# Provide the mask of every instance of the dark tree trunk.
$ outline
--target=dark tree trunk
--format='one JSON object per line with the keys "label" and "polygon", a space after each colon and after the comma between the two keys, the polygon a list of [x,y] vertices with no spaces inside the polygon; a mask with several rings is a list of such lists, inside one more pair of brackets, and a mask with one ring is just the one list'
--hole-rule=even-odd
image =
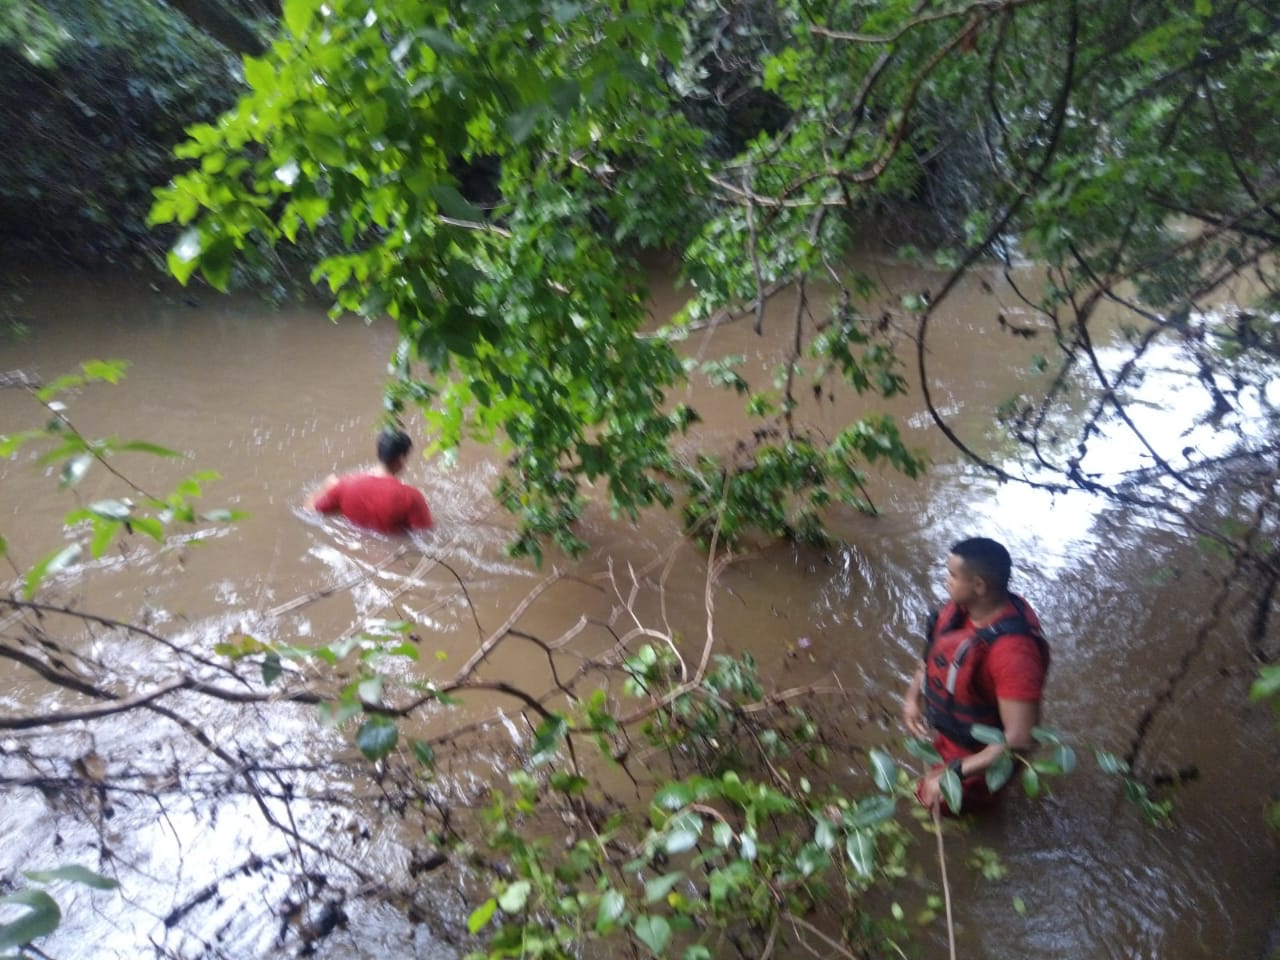
{"label": "dark tree trunk", "polygon": [[188,19],[203,32],[236,53],[259,56],[266,51],[266,43],[248,24],[218,0],[167,0],[168,4]]}

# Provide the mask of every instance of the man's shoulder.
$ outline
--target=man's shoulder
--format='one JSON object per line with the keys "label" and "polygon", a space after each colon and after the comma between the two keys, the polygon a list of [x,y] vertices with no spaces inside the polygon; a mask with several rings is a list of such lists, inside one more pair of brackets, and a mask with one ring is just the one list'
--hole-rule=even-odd
{"label": "man's shoulder", "polygon": [[995,671],[1011,671],[1022,674],[1043,674],[1047,669],[1050,654],[1048,644],[1043,635],[1038,617],[1029,604],[1021,596],[1011,595],[1009,606],[998,621],[989,628],[992,634],[986,659],[988,668]]}
{"label": "man's shoulder", "polygon": [[1021,635],[1032,637],[1040,635],[1042,630],[1039,616],[1029,602],[1023,596],[1011,593],[1005,606],[991,625],[993,633]]}
{"label": "man's shoulder", "polygon": [[395,484],[395,478],[375,473],[362,472],[347,474],[339,481],[348,487],[368,487],[383,486],[388,480]]}

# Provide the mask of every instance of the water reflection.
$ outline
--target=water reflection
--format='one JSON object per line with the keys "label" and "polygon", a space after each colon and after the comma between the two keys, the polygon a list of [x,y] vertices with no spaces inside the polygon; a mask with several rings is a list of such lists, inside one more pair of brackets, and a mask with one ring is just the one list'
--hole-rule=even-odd
{"label": "water reflection", "polygon": [[[1146,831],[1115,785],[1087,763],[1086,744],[1122,751],[1148,692],[1160,684],[1197,632],[1216,585],[1214,565],[1170,526],[1080,493],[1050,493],[992,481],[939,446],[923,413],[905,400],[896,411],[936,462],[921,484],[886,475],[871,480],[881,517],[834,514],[840,546],[826,551],[771,547],[742,558],[723,574],[716,597],[717,631],[726,648],[752,650],[772,688],[833,678],[865,698],[865,708],[832,719],[863,745],[897,740],[896,701],[918,654],[920,616],[942,594],[940,564],[951,542],[978,532],[1005,540],[1015,557],[1015,586],[1038,606],[1055,650],[1045,718],[1081,744],[1082,768],[1040,803],[1016,801],[950,840],[964,955],[998,958],[1159,957],[1165,960],[1247,955],[1272,917],[1265,896],[1274,866],[1255,801],[1275,784],[1271,718],[1249,713],[1238,679],[1214,674],[1233,650],[1230,621],[1215,655],[1160,731],[1158,759],[1176,767],[1196,763],[1202,776],[1180,791],[1178,820],[1164,832]],[[233,527],[210,527],[163,550],[134,537],[123,551],[70,571],[49,588],[82,608],[148,624],[182,648],[212,658],[215,645],[245,635],[287,644],[325,644],[387,618],[413,621],[421,655],[395,675],[427,681],[450,675],[523,600],[542,574],[504,556],[511,525],[487,495],[498,467],[486,451],[464,450],[456,465],[415,461],[407,479],[425,490],[439,527],[412,544],[356,532],[298,509],[302,496],[329,472],[351,469],[367,458],[392,331],[328,324],[319,310],[265,314],[253,303],[181,309],[122,282],[78,285],[59,278],[30,299],[40,332],[5,362],[55,375],[89,356],[128,356],[134,364],[123,386],[76,399],[70,412],[88,430],[134,434],[185,450],[226,476],[208,492],[215,503],[222,489],[249,518]],[[101,758],[136,777],[138,796],[92,830],[72,813],[96,798],[11,787],[0,815],[0,848],[7,870],[75,861],[130,878],[123,895],[66,894],[67,925],[48,946],[56,957],[133,958],[151,938],[172,956],[268,956],[279,951],[282,928],[296,947],[299,922],[270,913],[301,896],[281,866],[291,846],[252,796],[228,790],[228,766],[204,759],[175,790],[164,777],[204,749],[168,720],[71,729],[43,749]],[[407,870],[416,838],[397,826],[346,733],[325,730],[311,705],[270,704],[246,710],[186,697],[180,703],[234,757],[239,749],[281,768],[269,789],[294,791],[293,815],[361,868],[387,875]],[[695,650],[703,628],[704,561],[664,513],[623,524],[594,507],[581,524],[594,553],[521,624],[539,637],[563,637],[585,610],[603,621],[619,601],[602,577],[610,560],[625,590],[631,569],[650,585],[672,560],[662,604],[646,594],[642,612],[672,622]],[[459,955],[442,937],[464,929],[469,906],[454,876],[425,874],[423,920],[410,928],[385,907],[348,902],[346,930],[317,954]],[[955,352],[940,388],[945,412],[971,436],[992,437],[989,410],[1042,381],[1030,363],[994,368],[980,323],[964,317],[936,345]],[[1229,451],[1203,437],[1206,394],[1172,386],[1197,372],[1175,356],[1153,352],[1152,372],[1133,391],[1141,428],[1166,458],[1192,446],[1201,460]],[[460,764],[432,786],[446,802],[471,803],[529,729],[506,700],[471,696],[457,711],[427,710],[406,734],[428,735],[504,710]],[[0,463],[5,493],[4,533],[18,559],[29,564],[60,541],[66,501],[28,459]],[[66,633],[127,694],[167,679],[178,655],[136,636],[77,626]],[[1113,477],[1151,464],[1125,428],[1111,422],[1091,442],[1082,468]],[[695,349],[747,355],[766,372],[786,345],[755,337],[747,324],[702,338]],[[3,709],[58,709],[74,702],[15,671],[0,690]],[[692,387],[707,439],[731,435],[739,403]],[[29,761],[26,736],[0,742],[5,776],[56,775],[51,753]],[[538,683],[548,666],[536,650],[509,650],[489,673]],[[962,869],[968,851],[982,844],[999,850],[1008,875],[990,884]],[[1280,400],[1276,381],[1259,381],[1246,415],[1263,423]],[[309,768],[318,751],[351,758],[348,776],[330,779]],[[916,874],[921,892],[937,890],[930,844],[921,837]],[[334,822],[334,803],[359,794],[369,815]],[[806,410],[826,430],[848,422],[849,409]],[[606,649],[611,639],[600,631],[578,637],[574,653]],[[160,486],[192,468],[140,464]],[[4,398],[0,430],[19,428],[26,413]],[[217,890],[169,925],[165,920],[217,880]],[[1124,361],[1120,348],[1100,352],[1109,371]],[[943,943],[937,926],[921,931],[930,948]],[[267,809],[282,817],[280,796],[265,797]]]}

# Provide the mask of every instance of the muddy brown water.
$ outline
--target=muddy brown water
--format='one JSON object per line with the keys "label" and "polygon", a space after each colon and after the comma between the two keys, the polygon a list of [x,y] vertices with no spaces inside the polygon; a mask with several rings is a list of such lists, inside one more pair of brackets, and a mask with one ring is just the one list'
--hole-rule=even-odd
{"label": "muddy brown water", "polygon": [[[1221,562],[1156,519],[1133,516],[1079,494],[1054,496],[991,481],[962,463],[929,421],[914,394],[889,406],[933,465],[921,481],[875,475],[870,488],[881,515],[832,514],[839,547],[824,551],[768,546],[729,566],[715,588],[718,642],[756,655],[767,688],[831,679],[892,706],[914,664],[919,615],[941,595],[943,554],[954,539],[981,533],[1006,541],[1015,557],[1015,587],[1037,606],[1055,650],[1044,720],[1078,744],[1081,768],[1035,803],[1018,796],[950,841],[959,955],[971,958],[1241,958],[1259,956],[1279,901],[1277,842],[1264,827],[1264,806],[1279,788],[1274,720],[1246,702],[1241,663],[1246,613],[1232,607],[1151,739],[1159,762],[1200,774],[1177,793],[1174,820],[1151,830],[1087,756],[1089,744],[1123,752],[1139,714],[1197,636],[1217,587]],[[425,490],[438,524],[423,546],[443,562],[410,583],[414,565],[403,559],[377,571],[396,545],[306,515],[299,502],[327,474],[368,465],[393,332],[385,325],[330,321],[311,304],[270,309],[255,299],[179,291],[166,281],[126,276],[88,277],[27,270],[4,277],[2,314],[23,320],[26,337],[0,329],[0,367],[51,379],[89,358],[124,358],[131,364],[121,385],[88,387],[69,398],[67,413],[82,432],[162,443],[190,455],[180,464],[133,454],[122,461],[140,487],[165,490],[192,469],[217,470],[202,501],[248,514],[234,526],[203,525],[203,541],[157,548],[141,539],[56,577],[46,590],[84,609],[141,622],[198,650],[246,633],[286,642],[324,640],[385,611],[391,593],[435,654],[414,669],[459,665],[547,573],[503,555],[512,524],[488,497],[499,455],[468,447],[453,464],[414,458],[407,478]],[[165,913],[271,840],[250,804],[223,809],[212,820],[187,810],[125,814],[95,836],[75,831],[76,818],[31,790],[10,788],[0,809],[0,879],[18,882],[17,870],[93,860],[100,843],[111,843],[160,894],[61,892],[67,919],[45,948],[64,959],[154,955],[265,956],[276,953],[276,926],[239,912],[231,880],[185,935],[164,925]],[[665,615],[690,658],[702,650],[705,560],[663,513],[629,524],[593,506],[582,525],[592,553],[577,564],[552,555],[548,562],[578,577],[551,587],[521,626],[554,639],[586,612],[616,606],[599,576],[611,563],[625,593],[628,570],[669,568],[664,607],[645,599],[645,615]],[[1014,345],[996,326],[992,296],[1013,316],[1015,301],[993,276],[994,295],[975,286],[959,290],[934,322],[935,399],[959,430],[982,450],[1000,453],[989,424],[992,406],[1035,379],[1032,344]],[[122,493],[114,478],[94,469],[72,494],[57,491],[56,467],[40,468],[28,451],[0,464],[0,530],[17,565],[26,567],[73,536],[60,519],[72,505]],[[377,908],[351,916],[331,955],[454,957],[445,929],[404,930]],[[791,302],[774,300],[762,338],[745,322],[691,335],[684,349],[703,358],[742,354],[748,374],[766,378],[785,350]],[[166,677],[167,657],[142,642],[99,632],[77,640],[106,664],[127,665],[140,688]],[[315,725],[314,713],[299,708],[256,722],[226,720],[225,743],[263,738],[287,758]],[[167,748],[154,746],[144,730],[109,726],[66,734],[86,757],[120,758],[137,749],[191,751],[176,732]],[[693,386],[689,397],[705,420],[693,442],[727,446],[736,436],[740,398]],[[35,678],[8,661],[0,674],[0,712],[59,707]],[[0,390],[0,434],[39,423],[39,411],[22,390]],[[486,674],[522,677],[546,672],[540,652],[511,646]],[[910,291],[937,281],[886,260],[868,259],[864,267],[894,289]],[[835,433],[858,406],[824,401],[803,409],[807,421]],[[989,882],[961,865],[979,845],[998,850],[1007,875]],[[375,836],[358,851],[389,872],[404,866],[402,851]],[[936,865],[922,842],[913,882],[919,894],[937,891]],[[919,955],[945,956],[945,937],[937,921],[916,931]],[[679,303],[657,273],[653,312],[659,320]],[[290,602],[362,576],[360,585],[291,609]],[[273,904],[289,893],[245,881],[244,895]],[[896,735],[867,708],[868,743]],[[1100,455],[1119,465],[1135,452],[1122,437]],[[24,737],[0,738],[8,777]],[[1171,436],[1186,425],[1170,392]],[[471,608],[460,598],[453,572],[465,580]],[[452,922],[465,924],[466,903],[456,904]],[[608,642],[587,630],[583,648]],[[489,775],[481,756],[468,776]]]}

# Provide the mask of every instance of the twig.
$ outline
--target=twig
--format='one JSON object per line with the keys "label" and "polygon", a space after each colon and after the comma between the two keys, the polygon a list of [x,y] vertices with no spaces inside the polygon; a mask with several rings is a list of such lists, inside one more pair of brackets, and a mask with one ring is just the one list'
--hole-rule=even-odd
{"label": "twig", "polygon": [[556,571],[551,575],[538,583],[516,607],[505,623],[490,635],[458,672],[452,683],[459,686],[487,657],[506,635],[508,631],[537,599],[544,592],[552,585],[562,579],[563,575],[560,571]]}
{"label": "twig", "polygon": [[321,588],[283,603],[266,612],[265,616],[270,619],[277,618],[284,614],[340,592],[355,588],[384,570],[408,551],[408,545],[400,545],[387,557],[346,581]]}
{"label": "twig", "polygon": [[[755,219],[755,206],[750,198],[745,204],[746,218],[749,233],[748,242],[748,250],[753,270],[756,292],[753,330],[756,335],[762,335],[765,307],[764,283],[759,253],[759,241]],[[752,169],[750,163],[743,168],[742,175],[744,192],[750,194]]]}
{"label": "twig", "polygon": [[981,13],[984,19],[995,13],[1036,2],[1036,0],[1011,0],[1007,2],[991,2],[987,0],[980,0],[968,6],[952,10],[944,10],[916,16],[903,22],[892,33],[878,34],[860,33],[833,30],[821,25],[814,25],[809,28],[816,35],[828,37],[835,40],[865,44],[889,45],[895,43],[914,28],[943,20],[962,17],[972,18]]}
{"label": "twig", "polygon": [[212,669],[227,674],[241,683],[246,683],[235,671],[225,665],[209,659],[184,647],[173,641],[139,625],[96,614],[62,606],[34,601],[19,600],[10,596],[0,596],[0,603],[18,611],[30,611],[40,614],[61,614],[89,623],[95,623],[105,627],[139,635],[163,646],[179,656],[187,658]]}
{"label": "twig", "polygon": [[[856,956],[844,945],[840,943],[811,923],[793,913],[787,912],[786,918],[799,936],[801,930],[823,941],[828,947],[849,960],[857,960]],[[804,939],[801,935],[800,942],[812,953],[819,955]]]}
{"label": "twig", "polygon": [[940,802],[935,802],[932,808],[933,819],[937,841],[938,855],[943,889],[950,960],[956,960],[957,955],[956,948],[950,889],[947,873],[941,815],[941,806]]}
{"label": "twig", "polygon": [[[49,727],[97,719],[114,714],[125,713],[139,708],[156,709],[155,702],[177,691],[186,690],[226,702],[245,704],[258,704],[282,701],[315,704],[324,702],[324,698],[308,688],[281,695],[265,691],[242,692],[215,686],[185,675],[128,698],[121,698],[116,694],[85,683],[72,683],[72,678],[37,670],[50,682],[108,702],[100,705],[76,710],[55,711],[47,710],[36,714],[0,715],[0,729],[13,730]],[[14,651],[0,646],[0,654],[15,659]]]}

